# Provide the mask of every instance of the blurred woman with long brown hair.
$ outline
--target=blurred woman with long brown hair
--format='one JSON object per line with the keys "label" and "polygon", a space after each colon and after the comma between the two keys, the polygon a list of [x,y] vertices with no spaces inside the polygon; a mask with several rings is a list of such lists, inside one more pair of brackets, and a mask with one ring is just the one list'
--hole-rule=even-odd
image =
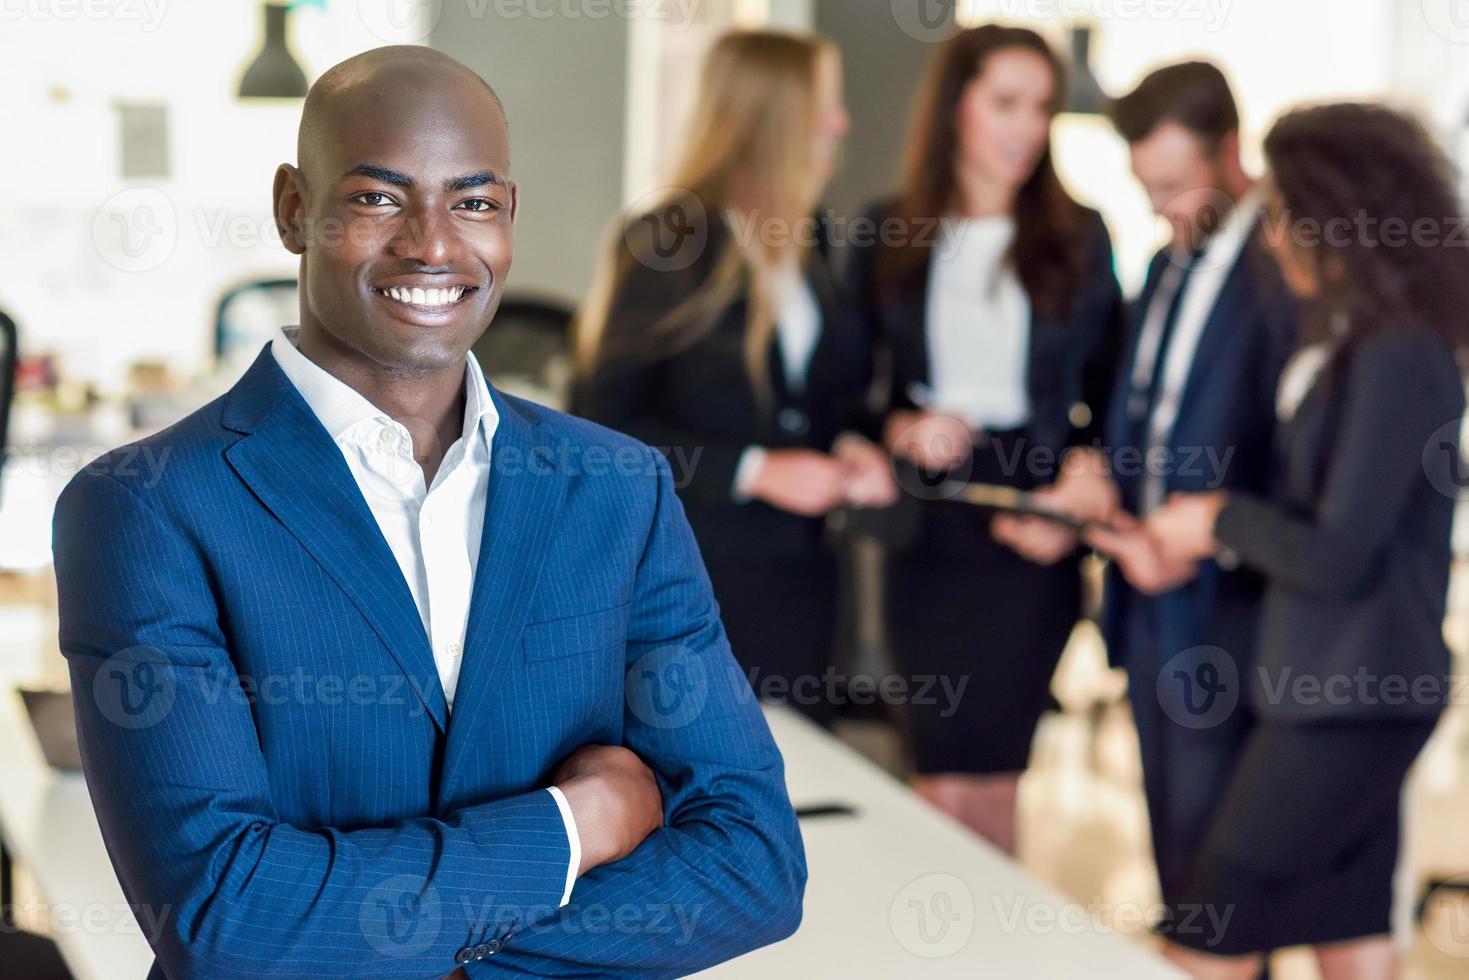
{"label": "blurred woman with long brown hair", "polygon": [[918,792],[1002,848],[1013,849],[1016,790],[1039,718],[1049,703],[1049,681],[1081,609],[1081,582],[1074,535],[1038,522],[1018,522],[951,499],[964,482],[997,483],[1046,495],[1066,450],[1098,434],[1119,344],[1120,298],[1108,235],[1100,217],[1069,197],[1051,164],[1050,127],[1065,89],[1061,64],[1044,40],[1031,30],[987,25],[962,32],[938,51],[918,97],[900,198],[873,207],[867,218],[882,233],[854,253],[851,268],[853,300],[890,365],[885,440],[897,459],[908,519],[890,522],[910,532],[891,543],[885,573],[887,629],[897,669],[918,685],[936,676],[958,701],[915,700],[906,707]]}
{"label": "blurred woman with long brown hair", "polygon": [[636,436],[667,453],[707,567],[735,655],[762,696],[791,702],[823,722],[832,716],[828,668],[836,636],[838,565],[827,540],[825,514],[842,504],[883,505],[896,495],[886,457],[862,432],[876,430],[866,404],[872,364],[864,336],[845,321],[838,283],[828,266],[824,229],[812,218],[849,122],[843,102],[839,54],[829,42],[782,32],[734,32],[717,41],[706,60],[686,143],[658,204],[621,224],[576,327],[580,376],[574,407],[578,413]]}
{"label": "blurred woman with long brown hair", "polygon": [[[1466,402],[1460,357],[1469,343],[1469,257],[1463,239],[1466,223],[1451,164],[1416,119],[1381,106],[1345,103],[1295,110],[1276,123],[1264,142],[1271,201],[1266,236],[1288,286],[1304,302],[1306,333],[1279,386],[1276,490],[1269,498],[1237,492],[1179,494],[1150,516],[1145,527],[1167,554],[1184,561],[1227,553],[1267,579],[1256,662],[1237,710],[1248,711],[1251,726],[1214,818],[1161,930],[1172,940],[1168,954],[1198,978],[1258,977],[1267,952],[1284,946],[1313,945],[1324,980],[1384,980],[1397,975],[1397,954],[1389,934],[1404,780],[1449,700],[1451,661],[1443,636],[1455,501],[1462,489],[1460,432]],[[1231,912],[1222,933],[1184,927],[1204,908]]]}

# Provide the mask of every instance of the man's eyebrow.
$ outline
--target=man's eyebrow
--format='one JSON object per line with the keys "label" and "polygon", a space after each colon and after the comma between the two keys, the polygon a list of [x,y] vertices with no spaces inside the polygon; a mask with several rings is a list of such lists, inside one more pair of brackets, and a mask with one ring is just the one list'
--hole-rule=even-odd
{"label": "man's eyebrow", "polygon": [[[361,164],[346,172],[345,176],[362,176],[407,189],[416,185],[412,177],[382,166],[371,164]],[[485,170],[444,181],[445,192],[452,192],[489,185],[500,185],[504,182],[493,170]]]}
{"label": "man's eyebrow", "polygon": [[359,175],[404,188],[410,188],[414,186],[413,178],[388,168],[372,164],[361,164],[345,172],[344,177]]}
{"label": "man's eyebrow", "polygon": [[445,182],[445,190],[451,192],[488,185],[500,185],[502,182],[499,176],[493,171],[485,170],[450,180]]}

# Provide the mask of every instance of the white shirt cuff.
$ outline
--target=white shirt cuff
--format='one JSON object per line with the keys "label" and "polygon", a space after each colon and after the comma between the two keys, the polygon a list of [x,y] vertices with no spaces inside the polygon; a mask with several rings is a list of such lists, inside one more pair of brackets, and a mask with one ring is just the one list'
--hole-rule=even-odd
{"label": "white shirt cuff", "polygon": [[767,450],[762,447],[753,445],[744,449],[738,463],[732,493],[734,500],[742,503],[750,500],[755,480],[766,459]]}
{"label": "white shirt cuff", "polygon": [[570,856],[565,886],[559,907],[564,907],[569,902],[581,860],[581,846],[577,829],[571,809],[562,791],[558,787],[552,786],[547,789],[555,801],[562,817],[570,848]]}

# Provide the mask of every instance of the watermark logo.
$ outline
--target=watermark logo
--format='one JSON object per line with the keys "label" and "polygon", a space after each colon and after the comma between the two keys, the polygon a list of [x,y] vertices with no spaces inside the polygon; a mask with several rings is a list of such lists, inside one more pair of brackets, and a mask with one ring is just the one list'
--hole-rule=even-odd
{"label": "watermark logo", "polygon": [[961,0],[890,0],[890,9],[894,21],[903,32],[915,40],[925,43],[939,43],[947,40],[955,34],[967,5]]}
{"label": "watermark logo", "polygon": [[1421,14],[1425,22],[1432,31],[1440,37],[1453,44],[1469,44],[1469,0],[1420,0]]}
{"label": "watermark logo", "polygon": [[625,677],[626,696],[629,708],[640,721],[654,728],[671,729],[687,726],[700,717],[708,698],[710,682],[708,669],[697,654],[685,647],[675,645],[658,648],[640,657],[628,670]]}
{"label": "watermark logo", "polygon": [[438,940],[443,922],[442,903],[435,889],[420,878],[405,874],[390,877],[372,888],[364,898],[359,916],[359,925],[364,936],[375,951],[389,957],[408,957],[422,954]]}
{"label": "watermark logo", "polygon": [[123,272],[147,272],[162,266],[171,256],[178,240],[178,221],[172,202],[162,191],[151,187],[133,187],[107,198],[94,214],[92,232],[94,246],[104,261]]}
{"label": "watermark logo", "polygon": [[385,42],[402,43],[426,40],[437,24],[442,13],[442,0],[358,0],[359,17],[368,30]]}
{"label": "watermark logo", "polygon": [[1156,695],[1165,714],[1176,723],[1189,729],[1207,729],[1221,724],[1234,713],[1240,699],[1240,682],[1237,664],[1227,651],[1219,647],[1206,645],[1189,648],[1175,655],[1164,664],[1156,679]]}
{"label": "watermark logo", "polygon": [[907,951],[921,958],[933,959],[951,956],[962,950],[972,938],[975,925],[975,910],[973,894],[961,879],[951,874],[937,873],[918,878],[906,885],[895,898],[890,909],[890,925],[896,938]]}
{"label": "watermark logo", "polygon": [[101,664],[93,678],[92,691],[94,701],[104,717],[118,727],[130,730],[147,729],[164,720],[171,711],[176,699],[176,684],[166,656],[160,650],[145,646],[136,646],[119,651]]}
{"label": "watermark logo", "polygon": [[625,243],[638,262],[653,271],[670,272],[681,271],[690,267],[702,256],[708,243],[709,216],[700,199],[692,193],[678,188],[665,188],[647,194],[638,199],[625,213],[623,235]]}
{"label": "watermark logo", "polygon": [[1462,449],[1462,439],[1463,419],[1456,419],[1442,425],[1429,437],[1424,446],[1421,460],[1425,474],[1433,487],[1445,496],[1456,500],[1464,496],[1469,486],[1469,463],[1465,460]]}

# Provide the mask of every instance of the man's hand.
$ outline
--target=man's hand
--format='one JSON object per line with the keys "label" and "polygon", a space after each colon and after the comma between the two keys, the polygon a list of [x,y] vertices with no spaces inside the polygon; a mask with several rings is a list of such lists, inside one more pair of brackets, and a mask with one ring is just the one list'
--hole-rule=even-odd
{"label": "man's hand", "polygon": [[1155,595],[1173,590],[1190,581],[1197,573],[1196,561],[1170,557],[1148,533],[1144,525],[1124,512],[1119,512],[1114,518],[1111,528],[1093,524],[1084,533],[1086,542],[1116,562],[1124,577],[1133,587],[1148,595]]}
{"label": "man's hand", "polygon": [[801,449],[769,450],[754,479],[749,495],[779,509],[809,517],[822,516],[845,500],[847,495],[846,474],[841,464],[833,457],[815,450]]}
{"label": "man's hand", "polygon": [[618,861],[630,854],[655,830],[663,825],[663,803],[660,791],[652,772],[633,751],[620,746],[587,745],[577,750],[558,767],[551,781],[562,791],[571,810],[581,845],[581,860],[578,876],[598,866]]}

